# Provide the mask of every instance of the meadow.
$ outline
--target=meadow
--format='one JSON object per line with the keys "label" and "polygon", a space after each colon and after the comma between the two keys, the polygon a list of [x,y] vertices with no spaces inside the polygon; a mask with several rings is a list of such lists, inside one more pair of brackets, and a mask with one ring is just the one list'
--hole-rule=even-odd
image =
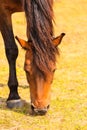
{"label": "meadow", "polygon": [[[7,85],[8,77],[8,64],[7,60],[5,56],[5,53],[3,41],[1,34],[0,35],[0,130],[87,130],[87,75],[87,0],[72,0],[74,1],[66,0],[55,0],[54,5],[54,19],[55,17],[54,32],[55,36],[60,35],[61,32],[65,32],[66,34],[62,42],[59,46],[60,53],[60,57],[57,58],[57,69],[55,73],[54,79],[51,90],[51,104],[50,108],[48,112],[45,116],[33,116],[29,114],[30,112],[30,107],[29,103],[30,101],[29,92],[29,88],[26,79],[25,73],[23,69],[24,58],[25,52],[17,43],[19,50],[19,55],[17,61],[17,73],[19,84],[19,93],[22,98],[23,99],[27,101],[27,102],[23,108],[19,109],[15,109],[11,110],[6,107],[6,103],[5,102],[8,96],[9,90]],[[24,13],[17,13],[12,16],[13,24],[14,34],[24,39],[26,39],[26,21]]]}

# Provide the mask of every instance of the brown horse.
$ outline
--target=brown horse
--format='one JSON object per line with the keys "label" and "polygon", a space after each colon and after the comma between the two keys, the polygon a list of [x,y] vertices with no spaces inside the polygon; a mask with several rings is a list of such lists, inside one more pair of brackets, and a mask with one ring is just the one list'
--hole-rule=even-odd
{"label": "brown horse", "polygon": [[59,37],[53,39],[53,0],[5,0],[1,0],[0,5],[0,29],[4,40],[5,46],[6,55],[8,60],[9,66],[9,77],[8,84],[10,91],[9,96],[7,100],[7,105],[9,108],[18,107],[23,105],[23,103],[18,93],[18,82],[16,74],[16,59],[18,55],[18,49],[14,39],[14,36],[12,26],[11,15],[15,12],[17,12],[24,11],[25,13],[27,24],[27,36],[28,40],[27,42],[17,37],[16,38],[24,49],[26,50],[25,60],[24,69],[26,73],[27,79],[29,83],[30,87],[30,91],[31,105],[32,111],[38,114],[44,115],[49,107],[50,97],[50,90],[56,65],[55,66],[56,60],[56,54],[60,54],[59,53],[57,46],[61,41],[63,37],[66,34],[62,33]]}

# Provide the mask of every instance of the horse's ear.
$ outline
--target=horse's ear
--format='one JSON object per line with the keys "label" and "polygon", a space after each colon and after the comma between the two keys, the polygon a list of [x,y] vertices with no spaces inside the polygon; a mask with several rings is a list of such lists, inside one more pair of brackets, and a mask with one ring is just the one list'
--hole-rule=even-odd
{"label": "horse's ear", "polygon": [[23,49],[28,50],[26,49],[30,49],[30,46],[28,42],[16,36],[17,37],[15,37]]}
{"label": "horse's ear", "polygon": [[61,33],[60,36],[57,37],[53,39],[53,43],[56,48],[59,44],[60,44],[63,37],[64,37],[65,33]]}

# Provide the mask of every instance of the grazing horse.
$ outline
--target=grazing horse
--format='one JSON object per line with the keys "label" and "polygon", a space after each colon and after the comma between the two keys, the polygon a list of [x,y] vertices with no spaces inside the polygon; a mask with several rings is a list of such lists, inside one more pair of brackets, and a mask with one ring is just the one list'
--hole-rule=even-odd
{"label": "grazing horse", "polygon": [[24,11],[25,13],[26,20],[27,24],[27,36],[28,40],[26,41],[25,41],[21,39],[16,36],[16,38],[20,44],[26,51],[24,67],[24,69],[26,73],[27,80],[30,86],[30,91],[31,105],[32,111],[36,113],[37,114],[44,115],[47,111],[49,107],[50,97],[50,92],[51,84],[53,80],[53,77],[55,69],[56,58],[56,54],[60,54],[57,47],[60,43],[62,39],[65,34],[63,33],[59,36],[56,38],[53,37],[53,0],[1,0],[0,3],[0,30],[4,40],[6,56],[9,64],[9,75],[8,84],[10,92],[7,101],[7,106],[10,108],[23,106],[23,102],[20,97],[18,93],[18,82],[16,74],[16,61],[18,54],[18,49],[14,39],[14,35],[13,33],[11,15],[15,12],[20,12]]}

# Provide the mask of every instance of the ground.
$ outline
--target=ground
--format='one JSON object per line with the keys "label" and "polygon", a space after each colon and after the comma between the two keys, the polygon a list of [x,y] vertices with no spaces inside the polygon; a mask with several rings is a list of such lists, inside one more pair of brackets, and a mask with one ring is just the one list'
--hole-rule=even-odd
{"label": "ground", "polygon": [[[19,51],[19,55],[17,61],[17,72],[19,83],[19,92],[22,98],[28,102],[22,109],[19,109],[9,110],[6,106],[5,102],[8,96],[9,91],[7,86],[8,76],[8,64],[5,56],[3,40],[0,34],[0,49],[1,53],[0,58],[0,130],[87,130],[87,88],[86,90],[87,84],[87,30],[87,1],[85,0],[74,0],[73,2],[68,0],[55,0],[54,4],[55,22],[54,28],[55,34],[55,36],[59,35],[62,31],[63,32],[67,33],[63,40],[61,45],[59,46],[60,52],[60,57],[57,58],[57,68],[52,86],[51,93],[51,106],[46,116],[31,116],[29,113],[30,109],[29,102],[30,101],[29,94],[29,90],[25,74],[23,68],[24,56],[25,52],[18,44]],[[22,38],[26,39],[26,22],[25,18],[24,13],[18,13],[13,15],[13,22],[14,34],[17,35]]]}

